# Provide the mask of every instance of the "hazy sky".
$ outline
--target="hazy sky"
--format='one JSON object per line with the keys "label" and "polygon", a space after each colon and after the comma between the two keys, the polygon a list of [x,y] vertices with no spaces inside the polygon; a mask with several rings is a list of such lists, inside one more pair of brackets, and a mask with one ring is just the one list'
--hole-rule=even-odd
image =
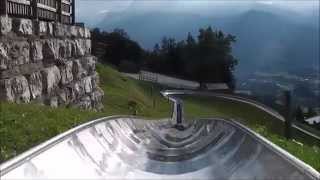
{"label": "hazy sky", "polygon": [[304,15],[318,15],[319,0],[315,1],[302,0],[298,1],[288,0],[284,1],[276,0],[271,1],[265,0],[260,1],[248,0],[201,0],[78,0],[76,7],[77,18],[83,21],[87,21],[86,23],[99,21],[99,19],[113,12],[123,12],[127,11],[134,12],[146,12],[150,11],[175,12],[194,13],[202,15],[207,15],[223,13],[227,14],[238,11],[243,11],[257,7],[273,7],[281,9],[285,9],[290,11]]}

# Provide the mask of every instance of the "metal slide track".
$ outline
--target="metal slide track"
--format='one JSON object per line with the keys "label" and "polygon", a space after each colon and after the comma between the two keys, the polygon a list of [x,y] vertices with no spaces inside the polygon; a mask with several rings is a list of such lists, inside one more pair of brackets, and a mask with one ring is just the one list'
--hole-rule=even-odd
{"label": "metal slide track", "polygon": [[126,116],[116,116],[98,119],[79,126],[64,133],[22,154],[0,166],[1,175],[0,179],[167,179],[289,179],[320,179],[320,175],[317,171],[249,129],[235,121],[215,118],[194,120],[183,123],[184,129],[177,129],[174,122],[171,118],[154,121],[141,118]]}

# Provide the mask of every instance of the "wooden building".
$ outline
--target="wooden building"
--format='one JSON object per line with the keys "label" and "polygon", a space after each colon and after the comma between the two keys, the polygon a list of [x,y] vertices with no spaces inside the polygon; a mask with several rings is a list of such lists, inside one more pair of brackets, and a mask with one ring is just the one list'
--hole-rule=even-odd
{"label": "wooden building", "polygon": [[60,22],[64,24],[75,24],[75,0],[0,0],[0,15],[7,15],[11,17],[25,18],[39,20]]}

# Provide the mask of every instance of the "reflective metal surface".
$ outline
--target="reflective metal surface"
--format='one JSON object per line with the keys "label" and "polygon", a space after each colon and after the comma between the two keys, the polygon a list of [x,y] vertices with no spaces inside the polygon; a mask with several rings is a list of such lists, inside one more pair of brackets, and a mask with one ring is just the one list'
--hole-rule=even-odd
{"label": "reflective metal surface", "polygon": [[11,162],[10,166],[2,165],[1,179],[22,179],[26,178],[53,179],[83,179],[136,178],[150,179],[175,178],[182,178],[221,179],[258,178],[313,179],[293,164],[258,140],[251,134],[234,123],[216,119],[204,119],[192,121],[186,125],[185,130],[181,131],[174,128],[171,120],[152,121],[130,118],[117,118],[107,121],[101,120],[97,123],[68,134],[63,138],[46,145],[48,149],[40,149],[21,161]]}
{"label": "reflective metal surface", "polygon": [[[284,122],[285,120],[283,116],[273,109],[257,101],[251,100],[253,99],[248,99],[240,96],[228,94],[218,93],[209,92],[205,92],[189,90],[167,90],[161,92],[162,95],[169,98],[171,101],[175,102],[174,98],[175,99],[180,96],[197,96],[214,97],[220,98],[225,100],[229,100],[235,102],[239,102],[253,106],[267,113]],[[319,136],[304,129],[294,124],[293,123],[292,127],[307,135],[312,137],[320,142],[320,136]]]}
{"label": "reflective metal surface", "polygon": [[[52,139],[1,165],[1,179],[168,179],[272,179],[316,179],[320,177],[318,172],[244,126],[234,121],[214,118],[210,119],[199,119],[188,121],[183,121],[182,107],[176,104],[182,102],[174,97],[168,96],[176,103],[174,107],[173,118],[154,121],[140,118],[123,116],[103,118],[82,125]],[[183,125],[183,129],[177,128],[177,124]]]}

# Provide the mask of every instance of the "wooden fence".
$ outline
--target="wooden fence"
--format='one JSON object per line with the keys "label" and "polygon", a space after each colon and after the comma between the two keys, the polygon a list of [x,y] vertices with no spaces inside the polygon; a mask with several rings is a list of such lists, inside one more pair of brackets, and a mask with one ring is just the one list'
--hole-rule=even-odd
{"label": "wooden fence", "polygon": [[60,22],[66,24],[75,24],[75,0],[0,0],[0,15],[8,15],[14,17],[37,19],[47,21],[55,21]]}
{"label": "wooden fence", "polygon": [[156,73],[153,73],[145,71],[140,71],[139,76],[139,80],[148,81],[150,81],[156,83],[158,82],[158,77]]}

